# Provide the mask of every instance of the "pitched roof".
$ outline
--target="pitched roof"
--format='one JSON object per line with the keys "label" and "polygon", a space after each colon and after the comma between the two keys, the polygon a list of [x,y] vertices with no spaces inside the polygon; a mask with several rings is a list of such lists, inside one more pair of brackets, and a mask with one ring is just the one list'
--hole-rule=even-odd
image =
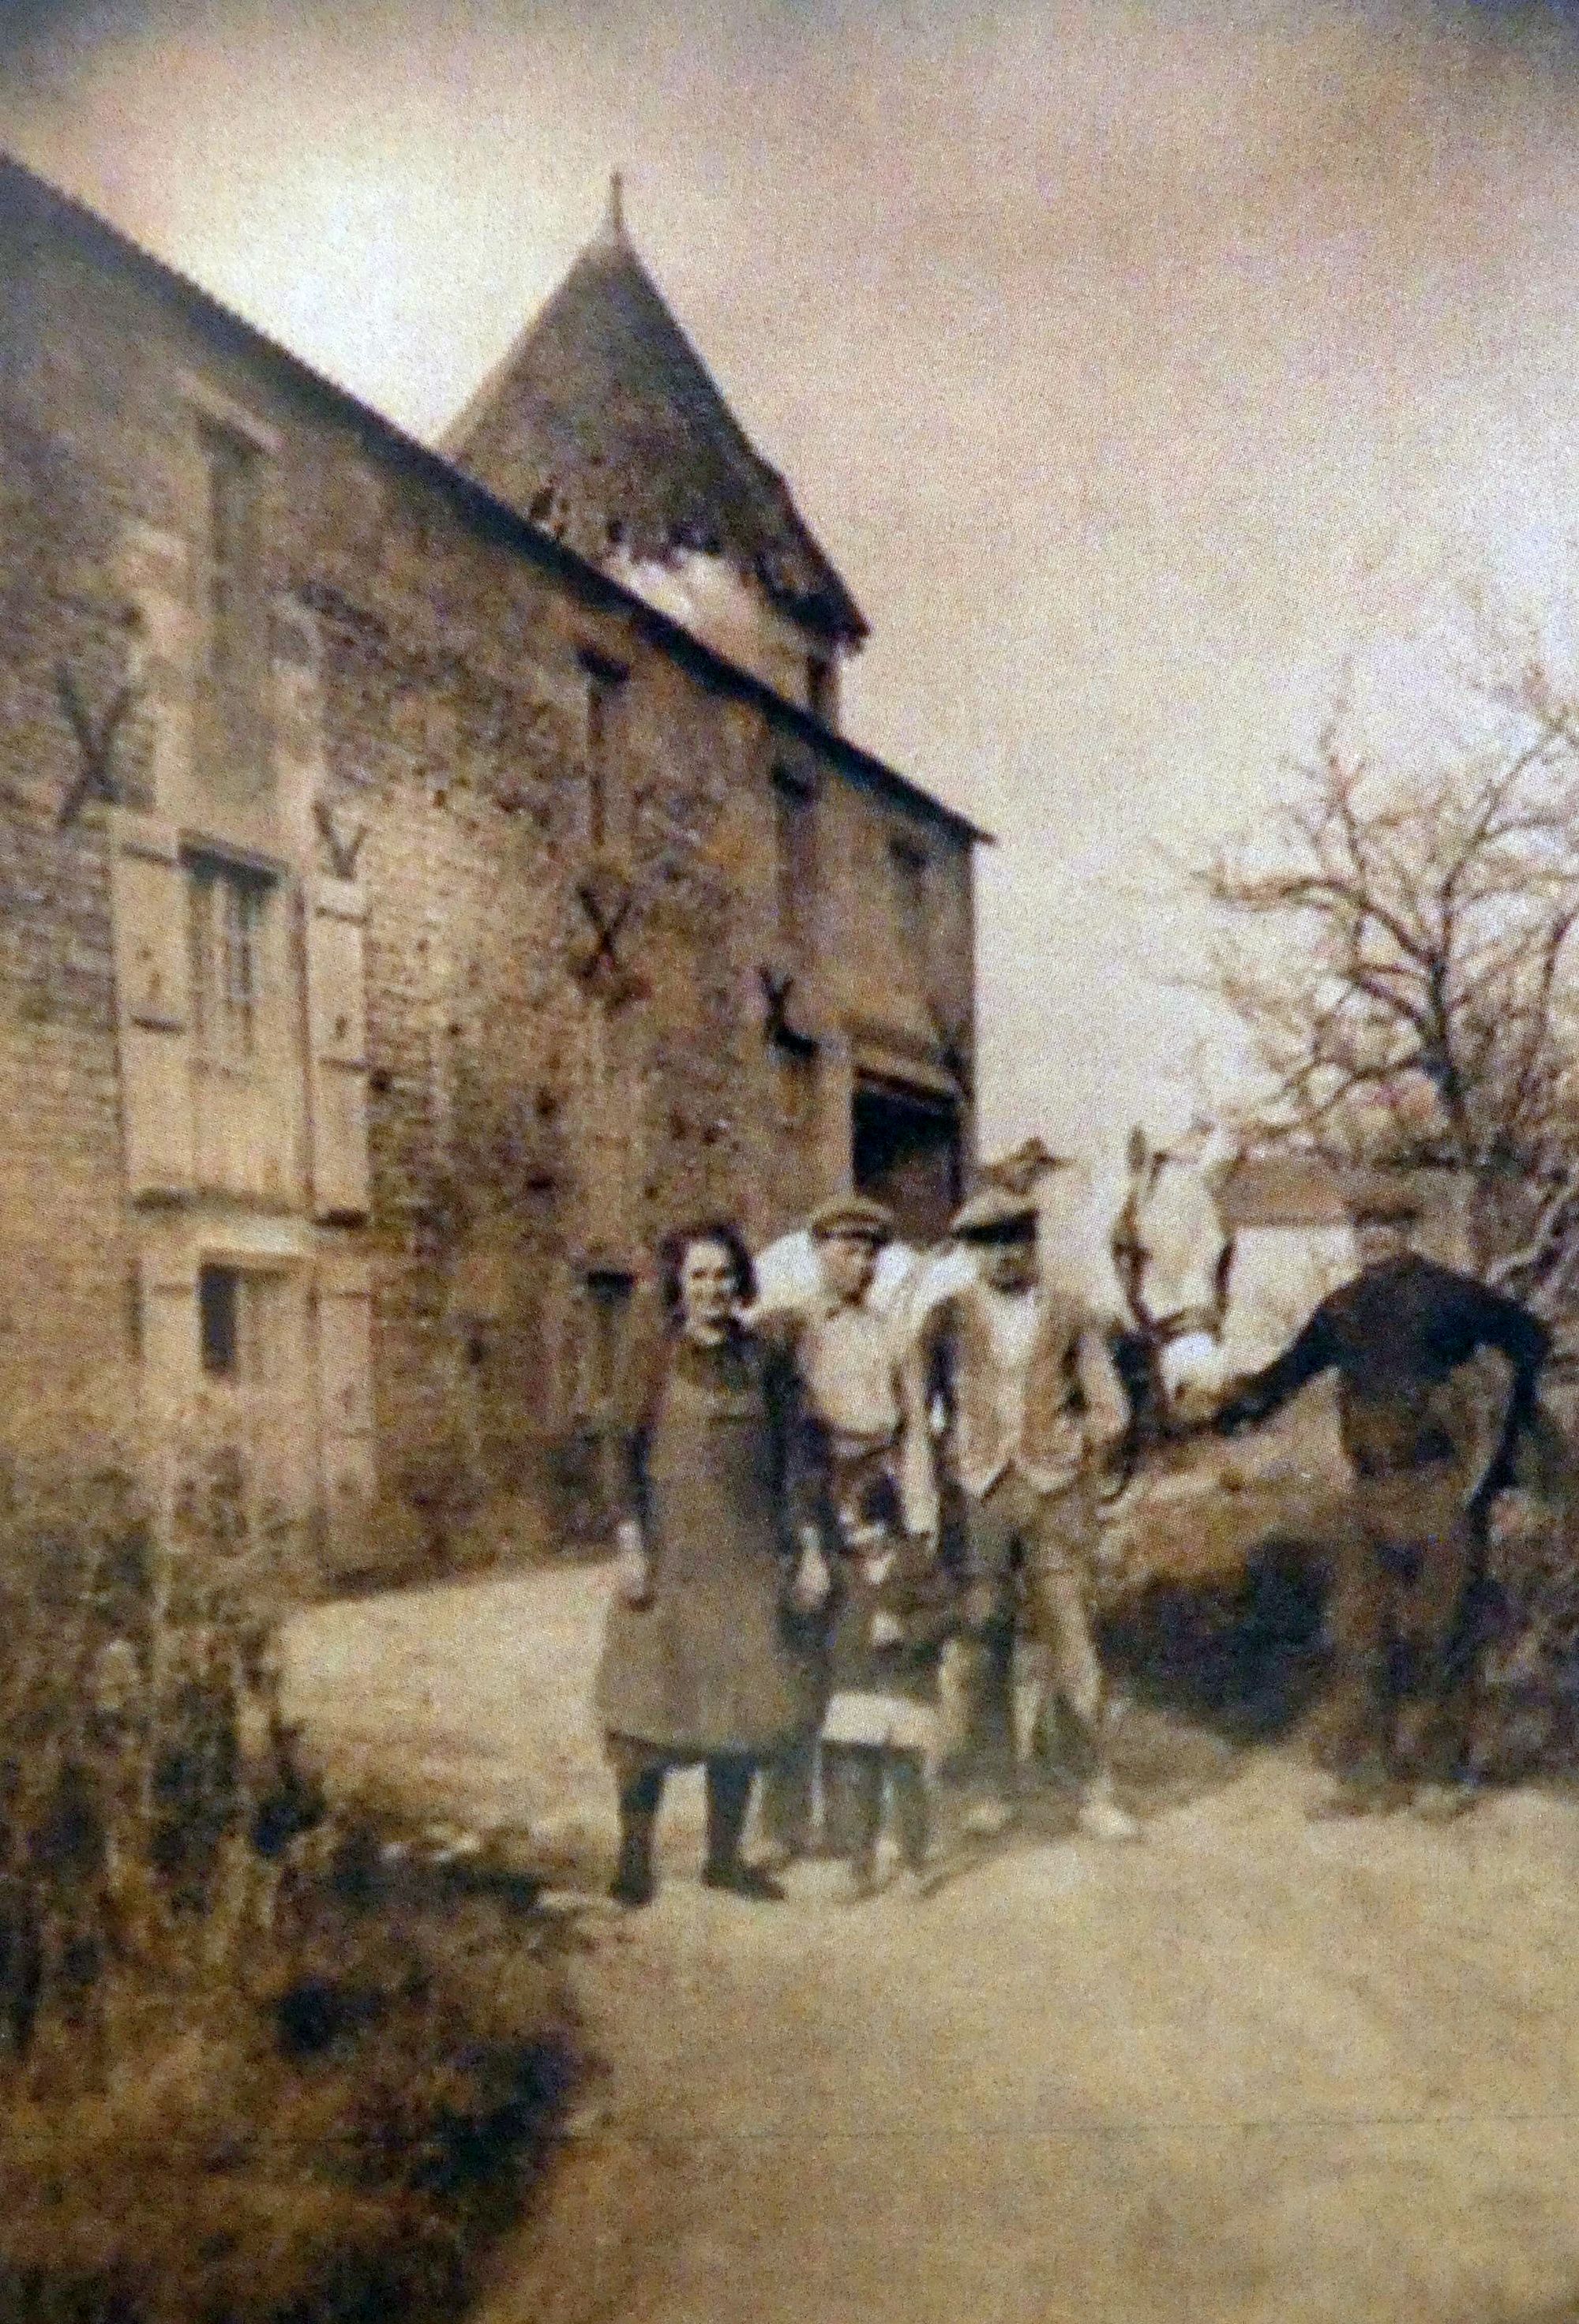
{"label": "pitched roof", "polygon": [[857,779],[977,844],[993,844],[991,833],[713,648],[569,548],[559,542],[449,459],[411,436],[386,416],[338,385],[97,213],[0,149],[0,231],[60,235],[92,264],[124,272],[212,343],[253,363],[281,389],[356,431],[369,454],[445,495],[458,521],[547,570],[584,602],[617,612],[660,650],[718,686],[758,705],[777,729],[787,730]]}
{"label": "pitched roof", "polygon": [[588,560],[668,561],[688,550],[721,556],[795,620],[833,640],[858,644],[868,625],[803,521],[783,480],[755,451],[639,258],[623,227],[616,179],[605,224],[544,306],[446,432],[442,448],[457,465]]}

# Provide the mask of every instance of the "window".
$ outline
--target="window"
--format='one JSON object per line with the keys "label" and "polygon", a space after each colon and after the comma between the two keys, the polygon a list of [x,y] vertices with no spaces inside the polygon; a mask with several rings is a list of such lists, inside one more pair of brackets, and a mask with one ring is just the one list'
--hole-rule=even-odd
{"label": "window", "polygon": [[211,677],[221,681],[236,670],[248,645],[256,554],[256,452],[228,431],[210,428],[204,430],[208,480],[208,665]]}
{"label": "window", "polygon": [[890,853],[895,907],[900,937],[912,961],[925,961],[930,945],[929,862],[926,850],[916,841],[902,834],[890,839]]}
{"label": "window", "polygon": [[831,655],[813,654],[808,658],[807,673],[808,706],[813,715],[830,726],[837,724],[837,665]]}
{"label": "window", "polygon": [[884,1076],[858,1074],[852,1109],[852,1177],[855,1190],[882,1202],[893,1212],[905,1236],[925,1246],[942,1236],[961,1196],[964,1159],[964,1134],[959,1108],[954,1102]]}
{"label": "window", "polygon": [[208,753],[215,774],[249,786],[260,771],[265,652],[261,561],[262,452],[237,431],[205,420],[199,428],[205,492],[201,570],[204,601],[202,674]]}
{"label": "window", "polygon": [[583,656],[586,689],[584,748],[586,782],[586,842],[591,850],[599,851],[610,844],[615,807],[614,783],[617,770],[619,731],[627,678],[625,670],[591,655]]}
{"label": "window", "polygon": [[259,1392],[279,1384],[286,1355],[282,1342],[284,1279],[276,1270],[252,1265],[208,1260],[198,1270],[198,1314],[201,1370],[207,1377]]}
{"label": "window", "polygon": [[590,1310],[587,1390],[589,1409],[597,1416],[611,1413],[618,1394],[625,1351],[625,1341],[633,1279],[626,1272],[599,1268],[587,1274],[587,1290]]}
{"label": "window", "polygon": [[803,953],[814,933],[816,923],[817,842],[815,788],[809,781],[791,770],[780,767],[773,770],[777,933],[780,945],[793,957]]}
{"label": "window", "polygon": [[301,1488],[301,1392],[305,1377],[304,1308],[285,1271],[245,1262],[211,1260],[199,1263],[197,1277],[198,1354],[203,1383],[223,1402],[235,1434],[231,1439],[262,1494],[283,1507],[293,1506]]}
{"label": "window", "polygon": [[260,1050],[261,1020],[265,1002],[264,956],[265,918],[271,884],[265,875],[217,859],[199,858],[189,865],[188,894],[194,1045],[199,1064],[237,1073],[253,1070]]}
{"label": "window", "polygon": [[241,1370],[241,1271],[223,1265],[203,1265],[199,1272],[199,1310],[201,1367],[205,1376],[235,1381]]}

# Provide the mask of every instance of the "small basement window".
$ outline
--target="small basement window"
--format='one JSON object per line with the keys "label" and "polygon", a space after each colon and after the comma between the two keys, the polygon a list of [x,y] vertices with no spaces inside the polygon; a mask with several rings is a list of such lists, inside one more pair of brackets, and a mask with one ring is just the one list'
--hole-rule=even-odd
{"label": "small basement window", "polygon": [[240,1373],[241,1271],[233,1267],[208,1264],[199,1268],[198,1286],[201,1367],[207,1377],[235,1380]]}

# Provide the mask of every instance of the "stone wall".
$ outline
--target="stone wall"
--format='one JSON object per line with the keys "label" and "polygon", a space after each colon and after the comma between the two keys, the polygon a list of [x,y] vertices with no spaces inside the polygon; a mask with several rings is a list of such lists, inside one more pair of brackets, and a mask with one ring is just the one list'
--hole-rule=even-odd
{"label": "stone wall", "polygon": [[[123,1408],[138,1405],[137,1257],[153,1230],[129,1190],[121,1141],[108,811],[91,796],[60,824],[83,762],[57,678],[67,668],[91,717],[102,718],[128,678],[137,688],[113,754],[120,798],[201,841],[253,850],[299,900],[337,867],[365,900],[367,1204],[326,1218],[300,1180],[275,1192],[304,1268],[370,1264],[377,1475],[383,1491],[416,1506],[434,1539],[483,1499],[515,1499],[561,1516],[605,1408],[628,1291],[661,1230],[688,1215],[728,1210],[764,1237],[848,1175],[852,1061],[873,1042],[947,1084],[937,1011],[968,1034],[971,973],[969,835],[851,749],[703,651],[221,311],[10,175],[0,182],[0,878],[5,883],[0,943],[0,1392],[20,1412],[69,1379]],[[260,706],[275,791],[245,809],[209,791],[191,663],[201,615],[193,426],[217,410],[256,442],[264,476],[256,551],[269,626]],[[817,888],[785,954],[777,774],[790,761],[817,823]],[[932,932],[919,949],[896,889],[892,840],[923,843]]]}

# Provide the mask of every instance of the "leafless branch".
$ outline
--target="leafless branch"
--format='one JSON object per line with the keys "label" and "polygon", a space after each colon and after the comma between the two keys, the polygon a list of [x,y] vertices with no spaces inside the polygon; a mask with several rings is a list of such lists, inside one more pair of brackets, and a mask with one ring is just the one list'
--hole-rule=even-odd
{"label": "leafless branch", "polygon": [[1246,1026],[1265,1074],[1266,1118],[1286,1132],[1454,1162],[1497,1181],[1495,1266],[1501,1277],[1566,1280],[1579,1231],[1579,1177],[1567,1157],[1579,1144],[1579,998],[1567,973],[1579,913],[1579,704],[1533,659],[1499,688],[1478,690],[1501,720],[1494,734],[1444,732],[1444,754],[1432,764],[1383,770],[1345,743],[1335,715],[1275,815],[1272,843],[1216,854],[1192,874],[1196,892],[1215,908],[1223,936],[1211,952],[1209,985]]}

